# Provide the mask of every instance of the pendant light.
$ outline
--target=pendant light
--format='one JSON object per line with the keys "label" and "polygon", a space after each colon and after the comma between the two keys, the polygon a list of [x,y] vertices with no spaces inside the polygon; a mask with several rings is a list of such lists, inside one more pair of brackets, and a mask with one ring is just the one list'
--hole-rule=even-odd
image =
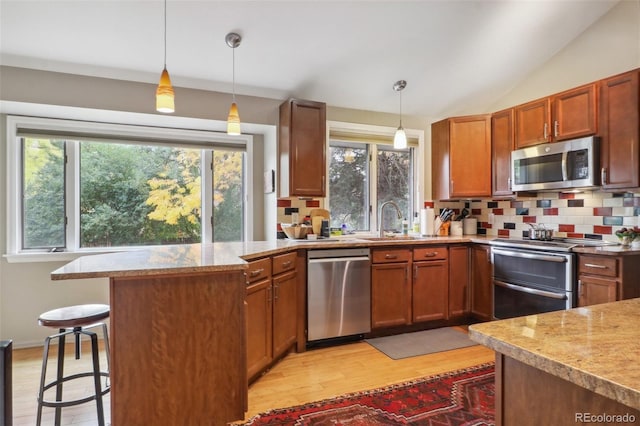
{"label": "pendant light", "polygon": [[241,36],[236,33],[228,33],[225,38],[226,44],[233,49],[233,59],[232,72],[233,84],[232,88],[233,92],[233,100],[229,112],[227,124],[227,134],[232,135],[241,135],[240,119],[235,97],[235,48],[239,46],[241,41]]}
{"label": "pendant light", "polygon": [[166,24],[167,19],[166,6],[166,0],[164,2],[164,66],[156,92],[156,111],[164,113],[172,113],[175,111],[174,98],[174,92],[166,66]]}
{"label": "pendant light", "polygon": [[406,86],[407,82],[404,80],[399,80],[392,86],[395,91],[400,93],[400,124],[394,135],[394,149],[405,149],[407,146],[407,139],[406,134],[402,126],[402,91]]}

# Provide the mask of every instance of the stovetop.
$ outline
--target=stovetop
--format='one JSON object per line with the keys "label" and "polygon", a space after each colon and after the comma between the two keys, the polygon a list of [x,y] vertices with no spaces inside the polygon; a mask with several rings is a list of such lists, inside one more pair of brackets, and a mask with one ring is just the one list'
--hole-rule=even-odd
{"label": "stovetop", "polygon": [[550,240],[533,240],[522,238],[495,238],[490,244],[503,247],[522,248],[545,251],[568,252],[577,247],[596,247],[608,245],[614,245],[617,243],[611,243],[599,240],[572,238],[554,238]]}

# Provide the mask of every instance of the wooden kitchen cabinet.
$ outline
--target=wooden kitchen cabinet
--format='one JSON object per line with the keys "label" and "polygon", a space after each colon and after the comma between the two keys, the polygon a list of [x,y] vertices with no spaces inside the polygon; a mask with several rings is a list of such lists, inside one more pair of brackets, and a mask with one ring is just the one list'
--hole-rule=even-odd
{"label": "wooden kitchen cabinet", "polygon": [[382,248],[372,250],[371,287],[372,329],[409,324],[411,323],[411,277],[410,273],[411,263],[411,250],[407,248]]}
{"label": "wooden kitchen cabinet", "polygon": [[316,197],[325,197],[326,173],[326,103],[303,100],[291,99],[280,105],[279,126],[279,197],[303,196]]}
{"label": "wooden kitchen cabinet", "polygon": [[491,196],[492,191],[491,172],[491,115],[476,115],[461,117],[449,118],[432,124],[432,189],[433,199],[444,200],[460,198]]}
{"label": "wooden kitchen cabinet", "polygon": [[582,254],[578,255],[578,288],[577,303],[579,307],[602,303],[606,303],[631,298],[640,297],[640,287],[637,282],[637,278],[640,271],[640,255],[622,255],[618,256]]}
{"label": "wooden kitchen cabinet", "polygon": [[492,276],[491,251],[489,245],[474,244],[471,247],[471,314],[478,319],[488,321],[492,319],[493,315],[493,299]]}
{"label": "wooden kitchen cabinet", "polygon": [[436,320],[448,319],[449,289],[449,275],[448,248],[444,246],[430,246],[426,247],[414,248],[413,253],[412,311],[412,319],[413,323]]}
{"label": "wooden kitchen cabinet", "polygon": [[469,248],[465,245],[449,246],[449,296],[448,305],[449,318],[466,316],[469,312],[470,308],[469,297],[470,268],[469,253]]}
{"label": "wooden kitchen cabinet", "polygon": [[640,148],[640,98],[639,79],[640,69],[629,72],[606,79],[600,82],[599,122],[601,141],[602,188],[606,190],[629,188],[637,188],[640,184],[640,160],[639,156]]}
{"label": "wooden kitchen cabinet", "polygon": [[517,149],[542,143],[576,138],[596,134],[598,130],[598,110],[597,105],[598,83],[591,83],[544,98],[529,102],[515,107],[515,144]]}
{"label": "wooden kitchen cabinet", "polygon": [[250,262],[246,274],[248,284],[246,297],[247,311],[246,327],[247,331],[247,375],[250,381],[266,368],[276,359],[283,354],[296,342],[297,320],[297,294],[296,253],[292,252]]}
{"label": "wooden kitchen cabinet", "polygon": [[494,113],[491,118],[491,129],[492,167],[492,194],[495,198],[515,195],[511,189],[511,153],[514,149],[514,112],[513,107],[505,110]]}

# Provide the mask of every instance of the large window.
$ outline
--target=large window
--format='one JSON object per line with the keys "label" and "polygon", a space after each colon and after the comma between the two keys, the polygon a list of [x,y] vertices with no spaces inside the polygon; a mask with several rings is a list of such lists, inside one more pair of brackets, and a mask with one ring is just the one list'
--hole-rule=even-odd
{"label": "large window", "polygon": [[373,232],[379,228],[379,214],[381,205],[387,201],[394,201],[400,208],[403,217],[399,218],[395,210],[385,215],[384,230],[401,232],[403,219],[412,222],[417,207],[416,200],[416,156],[417,144],[401,150],[395,150],[389,142],[390,138],[370,137],[363,135],[354,136],[336,132],[330,136],[329,151],[329,207],[331,214],[331,226],[336,228],[346,223],[348,230]]}
{"label": "large window", "polygon": [[[136,137],[124,138],[121,126],[114,129],[114,135],[108,135],[109,126],[101,131],[101,137],[77,134],[87,129],[82,125],[76,130],[73,122],[47,130],[45,119],[38,129],[17,129],[15,142],[20,160],[18,173],[20,177],[16,190],[19,200],[15,216],[21,218],[14,240],[14,252],[73,250],[222,241],[241,241],[246,239],[247,160],[246,145],[214,140],[217,135],[178,131],[168,140],[161,130],[135,129]],[[186,140],[172,139],[178,134],[184,134]]]}

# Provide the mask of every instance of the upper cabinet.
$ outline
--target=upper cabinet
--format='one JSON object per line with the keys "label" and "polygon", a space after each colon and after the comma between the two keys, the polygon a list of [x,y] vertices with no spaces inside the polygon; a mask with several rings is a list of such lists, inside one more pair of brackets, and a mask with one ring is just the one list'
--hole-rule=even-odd
{"label": "upper cabinet", "polygon": [[635,188],[640,186],[639,156],[640,144],[639,140],[640,132],[640,107],[639,70],[635,70],[601,81],[600,86],[600,97],[599,118],[601,142],[601,182],[603,189]]}
{"label": "upper cabinet", "polygon": [[491,115],[476,115],[450,118],[432,124],[432,194],[434,199],[441,200],[491,196]]}
{"label": "upper cabinet", "polygon": [[597,83],[593,83],[559,93],[552,96],[526,103],[515,107],[515,137],[516,149],[547,142],[551,142],[597,134]]}
{"label": "upper cabinet", "polygon": [[280,175],[279,184],[279,197],[297,196],[304,197],[324,197],[326,193],[325,187],[326,173],[326,103],[292,99],[280,104],[279,131],[279,171]]}
{"label": "upper cabinet", "polygon": [[492,192],[495,197],[513,196],[513,192],[511,188],[510,168],[511,170],[510,158],[511,152],[514,148],[514,108],[509,109],[497,112],[493,114],[491,119],[492,171]]}

